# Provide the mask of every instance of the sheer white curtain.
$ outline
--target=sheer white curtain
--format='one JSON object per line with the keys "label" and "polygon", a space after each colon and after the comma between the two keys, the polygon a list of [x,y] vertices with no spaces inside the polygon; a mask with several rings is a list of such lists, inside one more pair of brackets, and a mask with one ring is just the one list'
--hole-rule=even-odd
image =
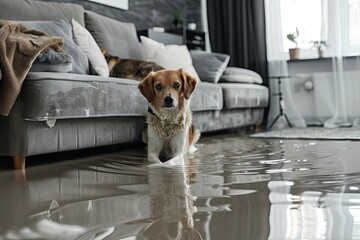
{"label": "sheer white curtain", "polygon": [[326,5],[325,10],[327,10],[327,22],[328,34],[327,39],[329,43],[329,53],[332,57],[332,62],[333,76],[332,81],[334,95],[333,104],[333,116],[324,123],[324,127],[334,128],[335,127],[344,127],[352,126],[348,118],[347,103],[346,95],[347,89],[347,82],[344,75],[344,60],[343,62],[344,51],[343,47],[344,45],[343,41],[343,37],[346,33],[343,28],[344,24],[347,20],[344,12],[346,5],[342,4],[340,0],[323,0],[323,4]]}
{"label": "sheer white curtain", "polygon": [[[287,63],[288,53],[284,51],[283,35],[281,23],[281,9],[280,0],[265,0],[266,20],[266,32],[267,50],[269,73],[269,77],[282,76],[289,76]],[[281,84],[284,101],[285,111],[293,127],[306,127],[306,123],[303,117],[299,113],[293,100],[291,93],[290,83],[291,79],[283,79]],[[271,101],[268,119],[268,127],[280,112],[278,101],[279,101],[278,96],[271,96],[270,102]],[[284,117],[281,117],[272,128],[285,128],[287,125]],[[277,86],[277,80],[273,78],[270,82],[270,92],[275,93],[278,91]]]}
{"label": "sheer white curtain", "polygon": [[[330,128],[339,127],[360,126],[360,99],[359,95],[360,89],[360,58],[343,58],[347,55],[359,55],[360,51],[359,47],[350,46],[349,34],[351,29],[350,12],[349,3],[357,1],[353,0],[322,0],[322,19],[321,40],[327,41],[328,47],[326,50],[327,56],[331,57],[331,62],[326,69],[311,73],[314,81],[313,102],[315,111],[314,115],[315,121],[321,123]],[[286,0],[265,0],[266,4],[267,37],[267,43],[269,67],[270,76],[287,75],[288,71],[287,65],[288,53],[284,51],[282,24],[281,2]],[[283,82],[284,99],[286,107],[285,112],[289,116],[291,123],[297,127],[306,127],[305,119],[300,115],[292,98],[291,83],[291,79],[285,80]],[[276,103],[276,97],[272,97],[272,102],[270,110],[268,122],[270,123],[278,112],[278,107]],[[276,93],[276,81],[272,80],[271,91]],[[355,28],[355,34],[360,35],[360,29]],[[280,121],[277,127],[283,126]],[[358,6],[360,10],[360,2]]]}
{"label": "sheer white curtain", "polygon": [[[360,63],[359,58],[360,48],[354,44],[350,44],[351,41],[350,36],[355,33],[356,35],[360,35],[360,30],[357,25],[356,33],[351,28],[354,23],[350,16],[352,9],[349,3],[357,1],[345,0],[322,0],[323,10],[323,29],[325,29],[322,40],[326,40],[328,44],[327,55],[331,57],[331,65],[332,71],[327,90],[318,89],[314,99],[316,105],[320,106],[320,102],[326,102],[326,106],[330,109],[332,116],[324,122],[324,127],[332,128],[341,127],[359,127],[360,106],[359,108],[360,99],[357,94],[360,90]],[[348,55],[352,55],[352,58],[344,58]],[[360,2],[358,2],[358,9],[360,6]]]}

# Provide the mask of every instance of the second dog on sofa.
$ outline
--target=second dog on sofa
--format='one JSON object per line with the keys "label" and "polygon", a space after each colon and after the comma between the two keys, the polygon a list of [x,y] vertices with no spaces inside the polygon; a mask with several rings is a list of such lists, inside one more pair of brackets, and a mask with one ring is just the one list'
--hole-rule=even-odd
{"label": "second dog on sofa", "polygon": [[140,81],[146,77],[151,71],[155,72],[160,70],[164,70],[164,68],[160,66],[153,62],[149,62],[145,61],[128,59],[122,59],[119,57],[110,55],[105,49],[101,49],[104,56],[109,67],[110,77],[113,77],[129,79]]}

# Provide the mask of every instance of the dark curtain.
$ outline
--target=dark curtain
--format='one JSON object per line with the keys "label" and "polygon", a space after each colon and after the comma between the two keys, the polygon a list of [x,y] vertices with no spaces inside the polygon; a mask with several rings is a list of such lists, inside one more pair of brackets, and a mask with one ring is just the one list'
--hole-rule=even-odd
{"label": "dark curtain", "polygon": [[229,54],[231,56],[229,65],[239,67],[250,69],[258,73],[262,76],[265,86],[268,86],[268,75],[267,62],[266,43],[265,20],[265,9],[264,0],[207,0],[209,34],[212,52],[217,52]]}

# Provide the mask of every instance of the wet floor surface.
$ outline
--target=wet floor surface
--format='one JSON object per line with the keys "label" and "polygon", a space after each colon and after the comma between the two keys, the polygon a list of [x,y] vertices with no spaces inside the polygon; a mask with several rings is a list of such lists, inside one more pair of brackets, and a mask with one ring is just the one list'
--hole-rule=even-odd
{"label": "wet floor surface", "polygon": [[31,167],[24,171],[0,171],[0,239],[16,238],[21,239],[172,239],[207,239],[211,240],[252,239],[360,239],[360,142],[342,141],[287,140],[271,139],[255,139],[235,134],[227,134],[202,138],[197,153],[188,158],[189,165],[184,167],[147,167],[145,159],[145,151],[140,148],[66,161]]}

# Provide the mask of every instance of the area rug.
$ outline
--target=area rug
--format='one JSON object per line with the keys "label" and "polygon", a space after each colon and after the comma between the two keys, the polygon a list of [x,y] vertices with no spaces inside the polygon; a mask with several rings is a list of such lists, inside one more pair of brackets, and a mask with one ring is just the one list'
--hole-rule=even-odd
{"label": "area rug", "polygon": [[273,130],[265,132],[258,133],[250,135],[250,137],[259,138],[270,138],[293,139],[318,139],[341,140],[360,140],[360,128],[316,128],[311,127],[307,128],[292,128],[277,130]]}

